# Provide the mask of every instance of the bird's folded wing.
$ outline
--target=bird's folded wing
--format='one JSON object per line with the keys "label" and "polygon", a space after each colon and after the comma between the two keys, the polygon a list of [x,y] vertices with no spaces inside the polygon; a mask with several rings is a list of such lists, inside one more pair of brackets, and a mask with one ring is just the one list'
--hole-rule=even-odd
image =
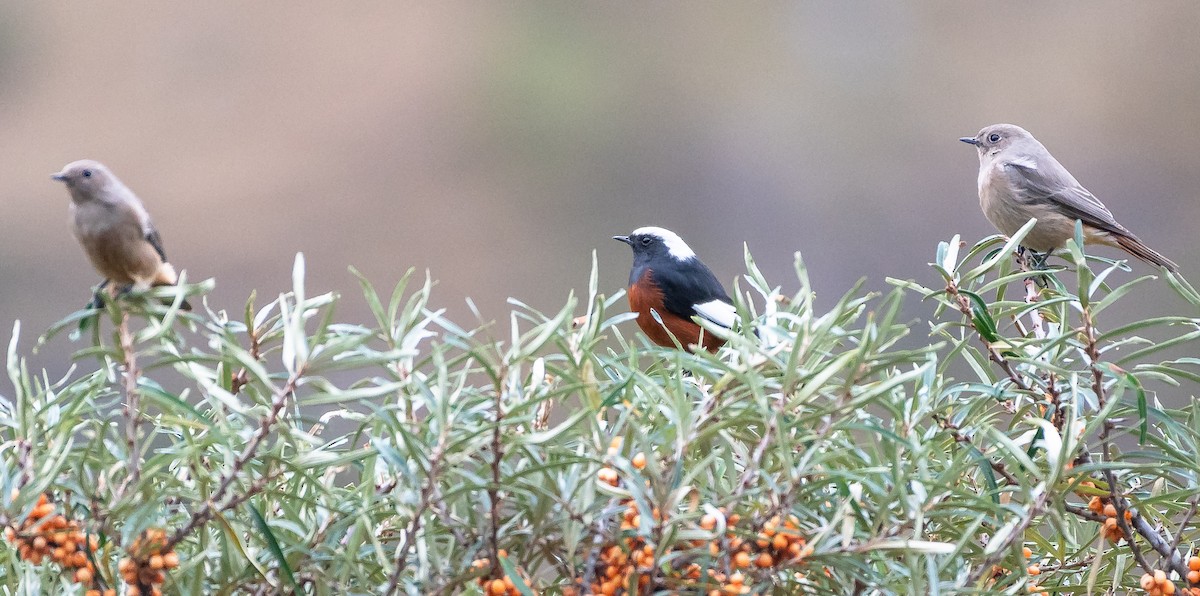
{"label": "bird's folded wing", "polygon": [[720,300],[713,300],[700,304],[694,305],[693,308],[697,315],[720,326],[727,328],[732,328],[737,320],[737,314],[733,305],[727,302]]}
{"label": "bird's folded wing", "polygon": [[1009,175],[1011,186],[1027,202],[1052,201],[1061,207],[1067,215],[1096,228],[1121,235],[1130,235],[1129,231],[1117,222],[1109,210],[1089,191],[1077,182],[1060,164],[1054,163],[1039,164],[1031,160],[1014,159],[1005,163],[1007,168],[1014,170]]}
{"label": "bird's folded wing", "polygon": [[161,258],[163,262],[167,262],[168,260],[163,247],[161,237],[155,228],[151,224],[144,228],[146,241],[152,246]]}

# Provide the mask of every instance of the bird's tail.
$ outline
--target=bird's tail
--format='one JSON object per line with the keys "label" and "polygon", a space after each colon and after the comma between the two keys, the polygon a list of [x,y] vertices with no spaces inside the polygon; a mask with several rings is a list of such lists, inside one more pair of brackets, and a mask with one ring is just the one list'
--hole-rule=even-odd
{"label": "bird's tail", "polygon": [[1149,263],[1167,268],[1170,272],[1178,272],[1178,266],[1172,261],[1158,252],[1150,248],[1139,239],[1131,235],[1121,235],[1116,237],[1116,242],[1118,246],[1134,256],[1139,258]]}

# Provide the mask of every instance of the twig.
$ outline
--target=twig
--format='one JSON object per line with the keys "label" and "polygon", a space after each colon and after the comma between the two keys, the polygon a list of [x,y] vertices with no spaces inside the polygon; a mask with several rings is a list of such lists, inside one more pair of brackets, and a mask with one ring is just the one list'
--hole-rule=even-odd
{"label": "twig", "polygon": [[404,540],[397,548],[394,560],[394,567],[384,591],[388,595],[397,593],[401,577],[407,566],[408,559],[406,555],[411,548],[415,536],[420,532],[424,513],[431,506],[437,487],[437,480],[444,453],[448,430],[444,425],[439,434],[438,441],[431,456],[429,470],[422,488],[420,502],[405,533]]}
{"label": "twig", "polygon": [[118,497],[124,494],[128,487],[136,484],[140,478],[140,455],[137,444],[140,419],[140,393],[137,387],[140,371],[138,367],[133,335],[129,327],[129,313],[122,310],[122,318],[118,330],[124,364],[125,422],[125,439],[128,456],[126,477],[117,490]]}
{"label": "twig", "polygon": [[1178,525],[1178,530],[1170,546],[1170,552],[1178,552],[1178,548],[1181,543],[1186,528],[1196,514],[1200,505],[1200,493],[1189,499],[1189,508],[1182,520]]}
{"label": "twig", "polygon": [[1030,392],[1031,388],[1015,371],[1009,361],[995,349],[991,345],[976,326],[969,299],[960,293],[958,287],[953,283],[948,283],[946,287],[947,293],[955,297],[958,308],[970,323],[971,327],[984,345],[990,359],[1000,367],[1016,387],[1025,392]]}
{"label": "twig", "polygon": [[498,530],[500,523],[499,510],[500,502],[499,489],[501,478],[501,472],[500,468],[502,455],[501,428],[504,415],[503,409],[504,379],[508,378],[506,366],[497,377],[495,388],[496,393],[494,403],[494,422],[491,445],[493,457],[491,464],[492,480],[488,488],[488,494],[490,509],[489,557],[491,565],[490,571],[492,579],[501,579],[504,575],[499,559]]}
{"label": "twig", "polygon": [[[250,343],[250,354],[253,360],[257,361],[261,359],[261,347],[257,329],[248,326],[247,333]],[[243,367],[232,377],[230,392],[235,395],[249,382],[249,374],[247,368]]]}
{"label": "twig", "polygon": [[[969,436],[962,433],[960,428],[941,415],[935,415],[934,418],[942,428],[948,431],[956,442],[966,444],[972,446],[982,454],[984,450],[980,450]],[[1007,469],[1003,462],[997,462],[984,454],[987,458],[992,469],[1003,477],[1010,485],[1019,486],[1020,484],[1016,478]]]}
{"label": "twig", "polygon": [[257,453],[258,447],[270,433],[289,397],[293,395],[304,370],[301,366],[288,379],[284,386],[273,395],[270,411],[260,419],[259,427],[235,461],[230,469],[222,478],[218,486],[199,509],[193,513],[188,523],[175,532],[170,538],[162,550],[169,551],[195,529],[211,520],[217,512],[229,510],[261,491],[266,486],[267,475],[253,483],[246,493],[232,498],[224,504],[220,504],[225,498],[227,492],[246,465]]}
{"label": "twig", "polygon": [[[1115,473],[1109,468],[1105,468],[1102,472],[1109,489],[1110,499],[1116,511],[1116,521],[1125,538],[1133,556],[1145,573],[1153,573],[1154,569],[1144,555],[1134,538],[1135,529],[1181,578],[1186,578],[1188,569],[1182,558],[1172,549],[1163,536],[1146,522],[1144,518],[1136,512],[1130,510],[1127,500],[1121,495]],[[1085,352],[1088,357],[1092,375],[1092,386],[1100,411],[1105,408],[1108,397],[1104,389],[1103,372],[1100,367],[1100,355],[1094,322],[1089,308],[1083,308],[1082,313],[1083,330],[1086,338]],[[1110,434],[1116,429],[1111,420],[1105,419],[1101,426],[1099,436],[1102,451],[1105,462],[1114,462]],[[1126,510],[1131,512],[1133,528],[1125,519]]]}
{"label": "twig", "polygon": [[1024,540],[1024,533],[1029,527],[1041,514],[1049,497],[1050,492],[1049,487],[1043,487],[1041,491],[1030,505],[999,548],[989,556],[983,560],[967,578],[965,585],[974,584],[980,580],[985,573],[989,573],[996,564],[1005,557],[1009,549],[1016,540]]}

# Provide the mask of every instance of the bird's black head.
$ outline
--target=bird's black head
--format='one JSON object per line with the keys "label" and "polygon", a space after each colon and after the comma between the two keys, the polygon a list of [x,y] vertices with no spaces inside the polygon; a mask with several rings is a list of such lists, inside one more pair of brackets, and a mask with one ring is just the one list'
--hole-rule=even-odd
{"label": "bird's black head", "polygon": [[659,258],[667,258],[676,261],[684,261],[694,258],[695,254],[685,242],[675,233],[660,227],[644,227],[636,230],[627,236],[613,236],[614,239],[628,244],[633,251],[635,263],[644,262]]}

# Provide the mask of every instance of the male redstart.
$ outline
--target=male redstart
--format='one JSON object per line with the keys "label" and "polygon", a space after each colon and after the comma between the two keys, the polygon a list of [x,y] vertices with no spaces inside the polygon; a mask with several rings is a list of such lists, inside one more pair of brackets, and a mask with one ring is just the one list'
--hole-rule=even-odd
{"label": "male redstart", "polygon": [[1037,252],[1048,253],[1063,246],[1074,234],[1076,221],[1082,221],[1084,241],[1118,247],[1139,258],[1172,271],[1178,270],[1176,264],[1145,244],[1126,228],[1117,222],[1109,210],[1090,192],[1085,188],[1026,130],[1012,124],[996,124],[982,129],[975,137],[964,137],[959,140],[977,147],[980,163],[978,186],[981,207],[989,220],[1002,234],[1013,235],[1032,218],[1039,220],[1022,242],[1024,246]]}
{"label": "male redstart", "polygon": [[[71,196],[70,210],[73,232],[95,269],[105,278],[99,287],[104,288],[110,283],[116,284],[123,292],[132,289],[145,290],[151,287],[177,284],[177,274],[165,255],[161,239],[142,203],[137,196],[103,165],[93,160],[80,160],[69,164],[51,177],[66,184]],[[98,293],[91,306],[98,307],[101,303]],[[180,307],[190,310],[190,306],[185,300]]]}
{"label": "male redstart", "polygon": [[[656,344],[667,347],[677,346],[672,337],[689,350],[701,343],[701,326],[691,319],[700,317],[724,328],[732,328],[738,317],[731,300],[713,273],[678,235],[666,229],[655,227],[642,227],[627,236],[613,236],[615,240],[628,244],[633,250],[634,258],[629,280],[628,296],[631,310],[638,314],[637,323],[644,333]],[[711,333],[703,333],[702,347],[715,352],[725,342]],[[660,323],[651,312],[657,313]]]}

